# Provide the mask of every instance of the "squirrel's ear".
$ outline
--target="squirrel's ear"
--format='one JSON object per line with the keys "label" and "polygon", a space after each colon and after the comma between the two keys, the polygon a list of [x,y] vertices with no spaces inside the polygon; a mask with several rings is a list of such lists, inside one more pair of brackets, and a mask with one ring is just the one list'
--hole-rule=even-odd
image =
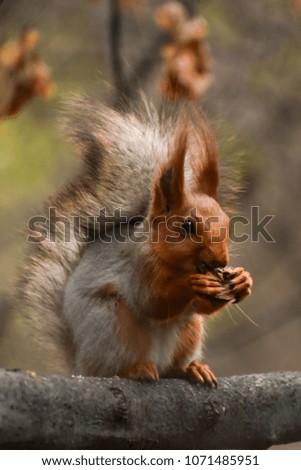
{"label": "squirrel's ear", "polygon": [[158,214],[171,211],[181,207],[183,205],[184,197],[184,168],[187,139],[187,127],[185,122],[178,126],[173,148],[169,151],[169,158],[167,164],[163,167],[155,184],[154,195],[152,207],[152,214]]}
{"label": "squirrel's ear", "polygon": [[190,145],[192,150],[191,157],[191,162],[193,173],[193,178],[194,182],[193,187],[193,192],[202,192],[211,197],[216,198],[219,181],[219,172],[217,148],[215,137],[205,122],[201,122],[197,127],[193,126],[192,132],[190,135]]}

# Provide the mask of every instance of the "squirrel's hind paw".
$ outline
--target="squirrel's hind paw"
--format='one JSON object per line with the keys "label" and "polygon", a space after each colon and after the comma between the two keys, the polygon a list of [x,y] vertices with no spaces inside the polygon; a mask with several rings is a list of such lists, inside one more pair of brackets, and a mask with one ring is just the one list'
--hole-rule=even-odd
{"label": "squirrel's hind paw", "polygon": [[146,379],[151,381],[155,381],[159,379],[159,373],[155,364],[151,361],[146,361],[148,362],[138,362],[132,365],[124,370],[120,373],[118,374],[120,378],[142,379]]}
{"label": "squirrel's hind paw", "polygon": [[195,382],[199,382],[205,385],[208,385],[212,387],[217,387],[217,380],[215,376],[210,369],[208,365],[198,363],[197,361],[192,361],[186,369],[185,373],[189,381]]}

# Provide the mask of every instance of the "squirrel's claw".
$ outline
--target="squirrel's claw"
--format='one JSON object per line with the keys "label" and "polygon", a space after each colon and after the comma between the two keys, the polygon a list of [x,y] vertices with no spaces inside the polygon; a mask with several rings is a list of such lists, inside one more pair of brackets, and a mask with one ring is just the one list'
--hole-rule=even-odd
{"label": "squirrel's claw", "polygon": [[203,384],[206,385],[217,387],[217,380],[215,376],[210,369],[208,365],[198,363],[197,361],[192,361],[186,369],[186,375],[188,379],[189,380],[193,382],[198,382]]}

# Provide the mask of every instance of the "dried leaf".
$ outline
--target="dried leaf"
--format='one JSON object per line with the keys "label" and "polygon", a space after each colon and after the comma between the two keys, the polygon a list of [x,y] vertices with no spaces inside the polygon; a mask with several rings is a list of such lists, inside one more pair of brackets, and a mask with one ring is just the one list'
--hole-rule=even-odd
{"label": "dried leaf", "polygon": [[200,18],[194,19],[188,19],[185,11],[182,5],[177,2],[170,2],[157,9],[155,18],[159,26],[167,30],[173,38],[173,42],[163,47],[161,53],[165,63],[165,73],[161,83],[161,92],[164,98],[168,100],[186,99],[193,100],[197,99],[204,95],[211,83],[212,79],[210,68],[210,56],[205,41],[207,34],[207,29],[205,21]]}
{"label": "dried leaf", "polygon": [[165,29],[173,35],[179,31],[179,30],[187,20],[187,16],[186,11],[182,4],[174,1],[173,2],[169,2],[158,8],[155,13],[155,18],[156,22],[160,28]]}
{"label": "dried leaf", "polygon": [[33,50],[38,42],[39,34],[36,30],[28,30],[21,34],[19,38],[4,45],[0,49],[0,117],[9,116],[18,113],[24,104],[35,96],[40,96],[46,99],[50,97],[53,92],[53,84],[51,80],[51,75],[49,67],[41,60]]}
{"label": "dried leaf", "polygon": [[23,49],[23,51],[31,51],[37,44],[39,40],[39,34],[37,30],[29,30],[24,32],[21,36],[20,40],[21,46]]}

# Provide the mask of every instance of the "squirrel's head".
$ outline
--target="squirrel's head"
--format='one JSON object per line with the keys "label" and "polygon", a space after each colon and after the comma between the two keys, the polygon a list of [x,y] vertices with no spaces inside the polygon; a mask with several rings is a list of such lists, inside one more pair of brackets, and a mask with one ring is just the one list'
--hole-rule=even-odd
{"label": "squirrel's head", "polygon": [[152,230],[152,246],[156,253],[164,263],[174,269],[185,272],[195,272],[204,267],[210,270],[227,265],[229,260],[228,250],[229,232],[229,219],[221,208],[216,199],[219,177],[216,142],[212,134],[203,122],[197,126],[186,120],[180,123],[177,130],[175,139],[166,164],[160,171],[155,184],[154,195],[150,212],[150,219]]}

